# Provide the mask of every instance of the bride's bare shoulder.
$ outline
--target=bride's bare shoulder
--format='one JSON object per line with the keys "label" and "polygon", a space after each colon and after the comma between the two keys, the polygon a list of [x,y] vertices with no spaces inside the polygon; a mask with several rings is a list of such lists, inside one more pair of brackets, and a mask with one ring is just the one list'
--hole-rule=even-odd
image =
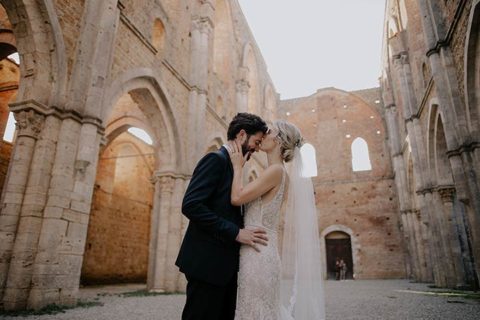
{"label": "bride's bare shoulder", "polygon": [[278,179],[280,180],[283,174],[284,170],[284,169],[283,165],[279,164],[273,164],[271,165],[265,169],[264,174],[264,175],[274,179],[276,180]]}

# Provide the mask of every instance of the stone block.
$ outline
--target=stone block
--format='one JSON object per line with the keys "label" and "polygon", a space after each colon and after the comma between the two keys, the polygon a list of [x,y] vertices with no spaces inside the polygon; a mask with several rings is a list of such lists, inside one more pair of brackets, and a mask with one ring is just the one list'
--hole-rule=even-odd
{"label": "stone block", "polygon": [[57,275],[45,274],[41,275],[35,274],[32,277],[32,287],[40,289],[60,289],[66,287],[72,287],[78,285],[78,275]]}
{"label": "stone block", "polygon": [[4,200],[4,203],[12,204],[16,204],[20,205],[22,203],[23,197],[24,196],[23,193],[20,193],[6,192]]}
{"label": "stone block", "polygon": [[71,222],[87,225],[89,220],[89,214],[83,213],[77,211],[71,210],[64,210],[62,216],[63,219],[68,221]]}
{"label": "stone block", "polygon": [[47,202],[47,207],[51,206],[52,207],[58,207],[68,209],[70,206],[70,198],[68,197],[59,196],[53,195],[49,195]]}
{"label": "stone block", "polygon": [[29,289],[22,289],[10,288],[6,287],[5,292],[3,299],[3,308],[8,311],[12,310],[16,310],[23,309],[26,307],[26,301],[28,297],[29,291]]}
{"label": "stone block", "polygon": [[73,306],[77,303],[77,299],[79,288],[78,290],[78,285],[75,286],[70,288],[63,288],[60,290],[60,294],[59,303],[62,305]]}
{"label": "stone block", "polygon": [[68,222],[64,220],[57,219],[45,218],[43,224],[39,242],[39,251],[43,251],[43,250],[47,251],[54,250],[62,243],[62,240],[66,233]]}
{"label": "stone block", "polygon": [[47,218],[56,218],[58,219],[64,217],[65,213],[63,213],[69,210],[64,208],[60,207],[47,206],[45,209],[44,213],[44,217]]}
{"label": "stone block", "polygon": [[86,202],[82,202],[73,200],[71,202],[70,209],[82,213],[86,214],[90,213],[91,205],[90,201]]}
{"label": "stone block", "polygon": [[60,290],[55,288],[56,289],[49,289],[37,288],[33,287],[30,293],[28,300],[28,307],[33,309],[38,310],[46,306],[54,303],[58,304],[60,300]]}
{"label": "stone block", "polygon": [[2,215],[0,217],[0,235],[6,232],[8,233],[15,232],[17,228],[17,224],[19,220],[19,215],[17,214],[11,215],[11,213],[18,213],[18,210],[14,210],[15,208],[19,210],[19,206],[8,206],[2,211]]}

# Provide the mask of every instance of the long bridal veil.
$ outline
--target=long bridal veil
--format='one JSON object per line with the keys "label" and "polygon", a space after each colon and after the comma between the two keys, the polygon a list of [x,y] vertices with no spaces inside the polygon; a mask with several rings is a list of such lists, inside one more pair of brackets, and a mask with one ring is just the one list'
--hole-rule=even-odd
{"label": "long bridal veil", "polygon": [[290,179],[287,204],[285,216],[284,232],[282,246],[282,266],[280,298],[281,302],[281,320],[325,320],[325,303],[323,274],[320,256],[320,246],[317,217],[314,194],[311,178],[302,176],[302,159],[300,148],[296,147],[294,157],[289,172]]}

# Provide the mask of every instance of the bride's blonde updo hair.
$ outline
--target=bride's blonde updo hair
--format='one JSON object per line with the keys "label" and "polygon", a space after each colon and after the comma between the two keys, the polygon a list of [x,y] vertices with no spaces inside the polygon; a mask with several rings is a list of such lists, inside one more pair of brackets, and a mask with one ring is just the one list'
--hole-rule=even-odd
{"label": "bride's blonde updo hair", "polygon": [[279,130],[278,137],[280,140],[281,154],[282,158],[285,162],[289,162],[293,159],[296,147],[300,148],[304,144],[304,140],[299,129],[291,123],[287,122],[283,120],[278,120],[272,124]]}

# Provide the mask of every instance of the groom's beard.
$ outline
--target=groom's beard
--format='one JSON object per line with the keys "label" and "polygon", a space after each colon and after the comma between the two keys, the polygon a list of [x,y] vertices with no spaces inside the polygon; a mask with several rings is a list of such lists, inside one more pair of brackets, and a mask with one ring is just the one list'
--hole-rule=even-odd
{"label": "groom's beard", "polygon": [[248,143],[250,137],[248,136],[247,135],[247,139],[242,146],[242,154],[245,156],[247,153],[248,155],[246,160],[248,161],[253,153],[255,152],[255,149],[249,148]]}

